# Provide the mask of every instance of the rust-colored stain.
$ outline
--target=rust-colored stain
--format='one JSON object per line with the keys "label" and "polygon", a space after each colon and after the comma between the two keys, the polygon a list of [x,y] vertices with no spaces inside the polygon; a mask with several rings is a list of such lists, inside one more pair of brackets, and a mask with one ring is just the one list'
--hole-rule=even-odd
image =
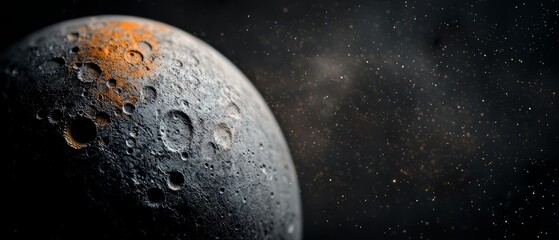
{"label": "rust-colored stain", "polygon": [[[151,75],[157,67],[156,56],[158,55],[157,42],[152,29],[146,25],[137,23],[132,21],[111,21],[98,26],[81,28],[79,32],[79,37],[75,40],[79,49],[76,55],[77,57],[75,63],[77,69],[86,64],[93,64],[97,65],[100,72],[99,77],[94,80],[98,82],[99,89],[94,94],[101,103],[106,104],[112,104],[115,108],[119,109],[127,102],[135,103],[138,99],[139,93],[138,79]],[[113,79],[111,84],[107,84],[110,79]]]}

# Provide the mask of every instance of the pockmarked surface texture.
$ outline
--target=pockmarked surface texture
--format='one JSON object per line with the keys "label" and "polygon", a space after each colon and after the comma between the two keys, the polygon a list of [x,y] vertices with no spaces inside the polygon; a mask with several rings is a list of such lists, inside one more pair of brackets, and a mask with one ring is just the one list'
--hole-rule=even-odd
{"label": "pockmarked surface texture", "polygon": [[1,63],[2,119],[2,138],[7,141],[1,166],[9,173],[8,181],[3,183],[8,202],[3,208],[9,223],[5,227],[7,238],[81,239],[300,239],[302,229],[299,190],[295,171],[289,151],[279,126],[261,96],[241,72],[215,50],[194,37],[176,28],[150,20],[124,16],[99,16],[68,21],[49,27],[31,35],[2,56]]}

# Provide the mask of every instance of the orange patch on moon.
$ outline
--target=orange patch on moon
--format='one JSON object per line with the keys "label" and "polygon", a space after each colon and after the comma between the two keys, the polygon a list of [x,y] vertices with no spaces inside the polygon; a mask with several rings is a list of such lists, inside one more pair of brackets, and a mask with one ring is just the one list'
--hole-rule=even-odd
{"label": "orange patch on moon", "polygon": [[[111,104],[118,108],[122,107],[125,102],[135,103],[138,99],[139,93],[139,85],[138,79],[151,75],[157,67],[156,57],[158,54],[158,48],[157,41],[153,34],[153,30],[145,25],[130,21],[111,21],[98,26],[89,27],[85,27],[79,30],[79,37],[77,40],[79,51],[75,59],[74,64],[94,64],[98,66],[101,71],[100,77],[96,80],[99,84],[99,90],[93,93],[101,103],[106,103]],[[105,83],[110,79],[116,80],[116,85],[110,87]]]}

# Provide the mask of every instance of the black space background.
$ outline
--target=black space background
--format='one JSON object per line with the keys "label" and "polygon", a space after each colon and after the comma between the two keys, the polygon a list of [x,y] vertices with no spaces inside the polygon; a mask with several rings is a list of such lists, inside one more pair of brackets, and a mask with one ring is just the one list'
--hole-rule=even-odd
{"label": "black space background", "polygon": [[559,65],[559,2],[550,0],[532,1],[451,1],[445,0],[409,1],[163,1],[147,0],[124,2],[75,0],[71,1],[12,1],[12,7],[4,5],[0,17],[1,45],[3,49],[33,31],[62,20],[98,14],[129,14],[159,20],[194,34],[220,51],[237,65],[259,89],[273,110],[289,142],[299,178],[303,203],[305,239],[559,239],[559,113],[558,109]]}

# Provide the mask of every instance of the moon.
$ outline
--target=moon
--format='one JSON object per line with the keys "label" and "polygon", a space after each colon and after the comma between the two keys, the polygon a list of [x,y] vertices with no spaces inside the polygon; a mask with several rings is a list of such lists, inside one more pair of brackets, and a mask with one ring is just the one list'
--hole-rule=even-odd
{"label": "moon", "polygon": [[301,206],[297,178],[289,150],[281,130],[265,101],[245,76],[230,62],[213,48],[184,31],[156,21],[130,16],[96,16],[67,21],[51,26],[30,35],[3,54],[0,61],[2,102],[2,142],[6,142],[2,167],[8,174],[4,195],[8,202],[6,213],[11,222],[7,224],[12,238],[84,239],[301,239]]}

